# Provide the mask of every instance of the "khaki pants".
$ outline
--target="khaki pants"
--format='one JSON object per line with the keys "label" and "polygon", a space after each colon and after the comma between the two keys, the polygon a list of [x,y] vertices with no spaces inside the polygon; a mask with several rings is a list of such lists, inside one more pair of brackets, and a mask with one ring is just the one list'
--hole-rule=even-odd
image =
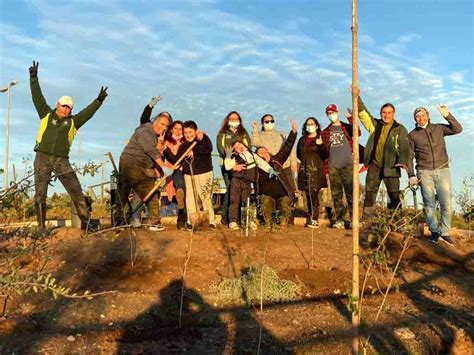
{"label": "khaki pants", "polygon": [[[212,201],[213,179],[213,172],[211,171],[206,173],[195,175],[193,176],[194,182],[194,187],[191,175],[184,174],[186,193],[186,207],[188,216],[187,219],[188,223],[190,223],[190,215],[197,212],[196,206],[199,206],[199,201],[195,201],[195,194],[201,202],[203,209],[208,211],[209,215],[209,223],[215,223],[215,219]],[[195,188],[196,192],[192,189]]]}

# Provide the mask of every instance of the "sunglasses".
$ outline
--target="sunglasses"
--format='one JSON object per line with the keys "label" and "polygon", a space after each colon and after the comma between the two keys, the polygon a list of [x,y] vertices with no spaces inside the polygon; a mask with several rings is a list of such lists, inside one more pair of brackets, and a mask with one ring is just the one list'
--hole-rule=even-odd
{"label": "sunglasses", "polygon": [[265,120],[264,123],[272,123],[276,122],[272,119],[273,120]]}

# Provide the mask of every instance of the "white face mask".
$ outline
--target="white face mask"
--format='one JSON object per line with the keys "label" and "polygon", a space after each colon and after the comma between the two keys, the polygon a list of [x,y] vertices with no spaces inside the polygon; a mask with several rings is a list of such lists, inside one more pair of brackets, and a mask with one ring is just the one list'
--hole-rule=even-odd
{"label": "white face mask", "polygon": [[265,131],[272,131],[274,128],[274,123],[270,122],[266,123],[265,122],[263,126]]}
{"label": "white face mask", "polygon": [[316,125],[309,125],[311,126],[306,126],[306,129],[308,133],[313,134],[311,133],[316,133]]}
{"label": "white face mask", "polygon": [[231,128],[235,128],[239,127],[240,123],[239,121],[229,121],[228,124]]}
{"label": "white face mask", "polygon": [[339,117],[337,112],[333,112],[333,113],[327,115],[328,119],[333,123],[334,123],[339,120]]}
{"label": "white face mask", "polygon": [[179,136],[173,135],[173,137],[172,135],[173,139],[177,141],[182,139],[183,137],[183,135],[177,135]]}

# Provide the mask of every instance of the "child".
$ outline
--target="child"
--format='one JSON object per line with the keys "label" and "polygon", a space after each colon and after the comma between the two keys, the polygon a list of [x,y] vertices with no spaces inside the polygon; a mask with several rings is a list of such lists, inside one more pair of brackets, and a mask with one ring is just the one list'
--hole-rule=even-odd
{"label": "child", "polygon": [[197,125],[194,121],[186,121],[183,125],[183,130],[185,142],[180,145],[177,156],[182,156],[195,140],[197,144],[183,161],[182,166],[185,182],[186,204],[188,224],[191,224],[192,216],[198,213],[197,206],[200,202],[195,199],[200,198],[204,210],[207,210],[209,215],[209,225],[212,229],[216,228],[212,199],[213,169],[211,156],[213,147],[207,134],[201,133],[203,137],[199,137]]}
{"label": "child", "polygon": [[[257,182],[257,167],[269,173],[271,167],[267,162],[258,156],[254,154],[243,144],[241,140],[235,140],[232,146],[233,149],[226,149],[226,157],[224,161],[225,170],[230,171],[232,175],[230,186],[229,227],[232,230],[240,230],[237,221],[239,204],[246,205],[247,201],[251,194],[252,188],[252,183]],[[256,225],[253,221],[250,226],[252,229],[256,229]]]}

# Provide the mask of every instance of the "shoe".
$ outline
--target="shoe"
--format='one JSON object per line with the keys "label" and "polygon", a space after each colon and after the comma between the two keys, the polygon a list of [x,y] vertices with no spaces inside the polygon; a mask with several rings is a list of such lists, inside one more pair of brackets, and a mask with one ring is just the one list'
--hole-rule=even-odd
{"label": "shoe", "polygon": [[99,231],[100,229],[100,222],[99,222],[96,220],[91,220],[87,223],[81,223],[81,230],[87,233],[94,233]]}
{"label": "shoe", "polygon": [[130,225],[134,228],[140,228],[141,226],[141,222],[139,218],[132,217],[131,220]]}
{"label": "shoe", "polygon": [[345,225],[344,221],[340,220],[339,220],[334,223],[333,228],[338,229],[345,229]]}
{"label": "shoe", "polygon": [[156,232],[160,232],[166,229],[165,228],[161,223],[158,223],[150,225],[148,229],[150,230],[148,231]]}
{"label": "shoe", "polygon": [[449,236],[445,236],[441,235],[439,238],[439,240],[440,240],[451,246],[454,246],[454,242]]}
{"label": "shoe", "polygon": [[190,224],[186,222],[184,226],[184,230],[189,231],[193,231],[193,226]]}
{"label": "shoe", "polygon": [[235,222],[230,222],[229,224],[229,228],[232,230],[237,231],[235,230],[240,230],[240,229],[237,223]]}
{"label": "shoe", "polygon": [[208,229],[209,228],[211,230],[216,230],[217,228],[217,226],[215,222],[213,223],[209,223]]}
{"label": "shoe", "polygon": [[311,219],[306,225],[306,227],[311,228],[319,228],[319,224],[317,220],[315,220]]}
{"label": "shoe", "polygon": [[432,233],[430,237],[429,236],[428,241],[434,244],[437,244],[439,239],[439,234],[437,233]]}

